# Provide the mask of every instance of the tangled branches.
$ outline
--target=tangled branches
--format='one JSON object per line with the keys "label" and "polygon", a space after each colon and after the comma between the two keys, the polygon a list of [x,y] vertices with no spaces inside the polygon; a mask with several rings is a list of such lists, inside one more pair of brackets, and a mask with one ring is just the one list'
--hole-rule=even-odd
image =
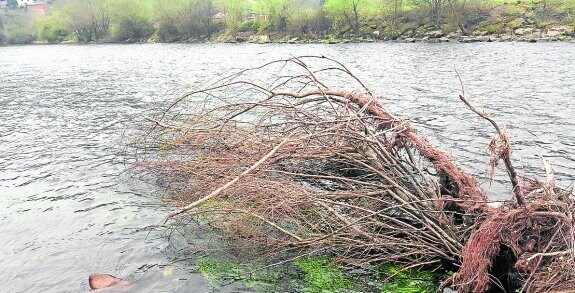
{"label": "tangled branches", "polygon": [[[405,121],[393,115],[382,106],[382,99],[375,96],[340,62],[321,56],[307,56],[276,61],[226,77],[205,88],[182,96],[157,118],[149,118],[154,124],[141,145],[161,151],[143,161],[156,175],[171,183],[172,199],[182,206],[170,214],[170,218],[191,217],[222,232],[240,242],[264,248],[271,254],[289,251],[300,253],[327,250],[337,254],[341,261],[354,264],[399,262],[411,266],[462,266],[449,281],[464,291],[483,292],[490,286],[489,276],[502,247],[508,247],[517,259],[517,269],[524,278],[525,290],[542,289],[541,278],[552,279],[541,269],[560,257],[571,259],[565,265],[572,265],[572,226],[567,226],[572,210],[569,192],[550,186],[541,191],[537,182],[520,187],[521,192],[529,192],[524,205],[506,205],[500,209],[492,208],[475,178],[460,170],[447,154],[433,147]],[[362,88],[354,91],[332,88],[321,80],[339,80],[341,84]],[[542,200],[549,200],[549,190],[554,190],[554,200],[548,201],[552,206],[542,205]]]}

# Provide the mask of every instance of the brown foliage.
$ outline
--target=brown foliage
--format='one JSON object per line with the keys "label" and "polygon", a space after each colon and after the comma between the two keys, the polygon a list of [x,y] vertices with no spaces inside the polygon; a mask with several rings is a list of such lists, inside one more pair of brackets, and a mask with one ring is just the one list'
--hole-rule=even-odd
{"label": "brown foliage", "polygon": [[[572,248],[573,243],[571,193],[553,185],[524,180],[530,184],[518,187],[525,193],[525,204],[509,203],[498,209],[489,207],[487,198],[476,179],[458,168],[449,155],[435,148],[405,121],[394,116],[382,106],[381,99],[375,96],[342,63],[323,57],[310,56],[276,61],[223,78],[201,90],[191,92],[177,99],[158,119],[148,118],[155,124],[140,144],[161,150],[143,161],[160,178],[170,183],[173,201],[183,206],[169,215],[176,218],[192,217],[200,223],[220,230],[242,244],[255,245],[266,250],[268,256],[288,251],[303,253],[326,250],[337,254],[342,261],[359,264],[401,262],[413,266],[460,265],[460,270],[448,281],[462,292],[483,292],[498,282],[489,276],[502,247],[508,247],[517,259],[515,266],[523,280],[523,289],[529,291],[549,290],[573,283],[572,273],[549,271],[550,265],[566,268],[573,265]],[[340,80],[347,85],[355,83],[362,90],[351,91],[336,89],[321,82],[328,75],[330,80]],[[510,155],[509,148],[497,155],[506,161]],[[258,78],[264,72],[264,81]]]}

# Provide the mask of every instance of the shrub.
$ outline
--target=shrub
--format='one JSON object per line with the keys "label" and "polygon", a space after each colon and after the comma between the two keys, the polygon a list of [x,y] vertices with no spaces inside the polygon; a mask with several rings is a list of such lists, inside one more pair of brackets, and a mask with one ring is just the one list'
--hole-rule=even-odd
{"label": "shrub", "polygon": [[10,44],[27,44],[32,43],[35,39],[34,33],[29,29],[27,27],[15,24],[5,26],[6,32],[5,39],[5,43]]}
{"label": "shrub", "polygon": [[111,30],[112,36],[115,41],[130,41],[137,42],[145,40],[154,33],[154,28],[148,21],[140,19],[129,19],[121,19],[116,23],[112,24]]}
{"label": "shrub", "polygon": [[506,26],[512,29],[514,29],[518,28],[522,25],[524,21],[520,18],[517,18],[510,21],[506,24]]}
{"label": "shrub", "polygon": [[489,34],[493,34],[500,33],[504,31],[504,27],[503,24],[499,23],[492,23],[486,25],[479,29],[482,31],[484,31],[488,33]]}
{"label": "shrub", "polygon": [[506,16],[510,16],[517,17],[522,16],[525,12],[523,8],[519,6],[515,5],[508,5],[502,13],[502,15]]}
{"label": "shrub", "polygon": [[111,28],[111,34],[114,41],[141,41],[146,39],[155,31],[151,23],[151,16],[146,6],[142,2],[135,0],[115,0],[113,7],[113,16]]}
{"label": "shrub", "polygon": [[241,23],[238,28],[238,32],[252,32],[256,33],[261,32],[265,30],[267,26],[266,22],[258,19],[253,19]]}
{"label": "shrub", "polygon": [[167,21],[161,21],[158,23],[158,27],[156,31],[159,40],[163,42],[173,42],[181,40],[182,34],[178,28],[174,23]]}
{"label": "shrub", "polygon": [[35,24],[36,28],[36,34],[39,40],[43,40],[51,43],[60,42],[66,40],[72,32],[68,25],[64,15],[59,13],[57,14],[50,15],[41,19]]}
{"label": "shrub", "polygon": [[332,32],[332,20],[322,8],[318,10],[305,10],[295,13],[291,14],[288,20],[288,33],[292,35],[301,35],[324,36]]}

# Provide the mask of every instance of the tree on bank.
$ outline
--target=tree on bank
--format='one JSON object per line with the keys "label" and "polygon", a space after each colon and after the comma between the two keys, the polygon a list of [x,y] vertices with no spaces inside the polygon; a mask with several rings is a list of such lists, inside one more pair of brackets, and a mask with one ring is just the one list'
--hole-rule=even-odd
{"label": "tree on bank", "polygon": [[154,32],[154,28],[151,22],[150,23],[151,17],[149,11],[142,1],[138,0],[115,0],[111,3],[112,13],[111,35],[113,40],[118,41],[145,41]]}
{"label": "tree on bank", "polygon": [[339,27],[348,26],[351,31],[356,35],[360,34],[359,33],[361,17],[364,15],[365,11],[364,12],[368,0],[325,0],[324,6],[332,15],[335,27]]}
{"label": "tree on bank", "polygon": [[389,27],[389,31],[391,34],[395,34],[399,27],[400,19],[403,15],[405,2],[402,0],[381,0],[380,4],[380,11],[381,15],[386,16],[388,20],[387,23]]}
{"label": "tree on bank", "polygon": [[333,33],[334,32],[334,28],[332,24],[332,19],[323,7],[315,9],[310,8],[304,9],[294,9],[288,18],[288,28],[287,32],[289,35],[301,37],[312,36],[310,37],[320,38]]}
{"label": "tree on bank", "polygon": [[69,19],[69,23],[70,27],[80,42],[87,42],[103,40],[108,38],[111,20],[110,9],[110,4],[109,0],[86,0],[84,1],[71,1],[64,6],[64,10]]}
{"label": "tree on bank", "polygon": [[269,26],[268,30],[284,33],[287,31],[288,25],[288,18],[292,11],[292,6],[293,2],[286,0],[259,0],[259,4],[260,6],[259,10],[268,17]]}
{"label": "tree on bank", "polygon": [[219,29],[218,25],[212,18],[217,12],[216,8],[212,0],[180,0],[176,1],[170,0],[158,0],[154,6],[155,14],[155,19],[157,26],[157,32],[160,40],[168,42],[186,40],[192,38],[208,38]]}
{"label": "tree on bank", "polygon": [[218,9],[222,13],[225,15],[225,20],[226,26],[231,27],[237,27],[240,23],[244,21],[246,17],[246,13],[248,10],[248,6],[246,2],[242,0],[217,0],[214,4]]}
{"label": "tree on bank", "polygon": [[69,24],[71,21],[67,14],[61,11],[57,11],[46,16],[36,22],[36,32],[37,36],[40,40],[44,40],[50,43],[55,43],[65,41],[69,38],[72,32],[71,27]]}

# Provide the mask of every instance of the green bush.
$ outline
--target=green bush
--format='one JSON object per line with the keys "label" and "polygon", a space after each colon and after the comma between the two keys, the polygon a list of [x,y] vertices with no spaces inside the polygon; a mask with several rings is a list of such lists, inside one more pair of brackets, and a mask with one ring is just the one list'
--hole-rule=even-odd
{"label": "green bush", "polygon": [[504,31],[504,25],[500,23],[491,23],[493,24],[488,24],[480,28],[481,31],[484,31],[488,33],[489,34],[493,34],[500,33]]}
{"label": "green bush", "polygon": [[506,16],[510,16],[517,17],[522,16],[525,12],[525,10],[521,7],[517,5],[507,5],[502,13],[502,15]]}
{"label": "green bush", "polygon": [[123,41],[140,42],[146,40],[154,33],[154,29],[151,23],[145,20],[141,19],[120,19],[112,25],[111,30],[111,34],[114,41]]}
{"label": "green bush", "polygon": [[128,41],[137,42],[148,39],[148,37],[154,33],[154,29],[151,23],[151,13],[149,10],[149,6],[138,0],[115,0],[112,2],[112,24],[110,28],[110,31],[113,41]]}
{"label": "green bush", "polygon": [[38,39],[52,43],[65,41],[65,40],[69,39],[69,36],[72,32],[68,25],[64,15],[57,13],[59,14],[50,15],[43,18],[36,22],[36,32]]}
{"label": "green bush", "polygon": [[510,21],[506,24],[506,26],[512,29],[514,29],[518,28],[523,24],[523,20],[519,18],[517,18]]}
{"label": "green bush", "polygon": [[287,28],[288,34],[296,36],[302,36],[309,35],[317,37],[326,35],[332,32],[332,20],[325,11],[324,9],[314,10],[304,10],[291,14],[288,19],[288,26]]}
{"label": "green bush", "polygon": [[261,32],[265,30],[267,26],[267,24],[265,21],[257,19],[253,19],[251,20],[245,21],[240,24],[238,28],[238,32],[252,32],[256,33]]}
{"label": "green bush", "polygon": [[15,24],[7,25],[5,28],[6,32],[5,39],[5,43],[10,44],[27,44],[32,43],[35,39],[35,35],[31,30],[24,26]]}
{"label": "green bush", "polygon": [[155,34],[157,34],[159,40],[163,42],[173,42],[180,41],[182,38],[182,34],[179,29],[174,23],[167,21],[162,21],[158,23],[158,27]]}
{"label": "green bush", "polygon": [[571,15],[575,14],[575,1],[562,1],[558,6],[558,11],[562,13],[566,13]]}

